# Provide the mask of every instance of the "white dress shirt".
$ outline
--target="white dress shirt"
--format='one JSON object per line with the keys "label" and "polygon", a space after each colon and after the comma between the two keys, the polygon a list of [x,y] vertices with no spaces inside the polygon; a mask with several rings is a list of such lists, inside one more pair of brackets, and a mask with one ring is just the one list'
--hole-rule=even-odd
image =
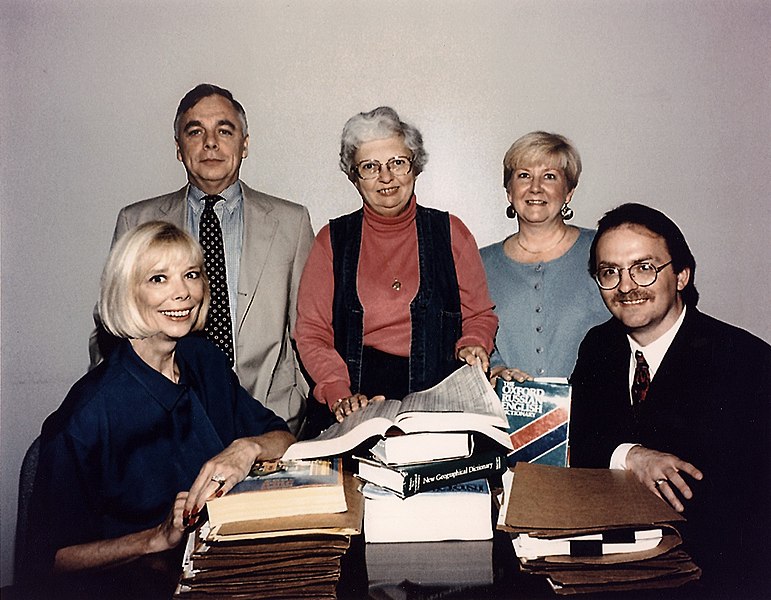
{"label": "white dress shirt", "polygon": [[[635,352],[638,350],[642,352],[649,368],[650,378],[652,382],[659,367],[674,338],[680,329],[686,313],[685,305],[682,311],[675,323],[660,337],[646,346],[641,346],[628,335],[628,339],[630,346],[629,375],[629,400],[632,404],[631,389],[633,383],[636,366]],[[622,443],[613,452],[609,465],[611,469],[626,469],[626,458],[630,448],[640,444],[634,443]]]}

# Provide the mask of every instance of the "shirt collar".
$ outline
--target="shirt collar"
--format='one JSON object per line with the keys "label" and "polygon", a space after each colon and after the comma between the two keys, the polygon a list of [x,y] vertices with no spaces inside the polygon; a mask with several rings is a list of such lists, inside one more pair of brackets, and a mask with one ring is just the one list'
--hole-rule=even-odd
{"label": "shirt collar", "polygon": [[648,364],[651,378],[653,378],[674,338],[678,332],[683,322],[687,308],[685,304],[681,313],[675,323],[661,336],[656,340],[644,347],[635,342],[629,335],[627,335],[632,353],[632,360],[634,363],[634,355],[635,351],[640,350],[644,355],[645,359]]}
{"label": "shirt collar", "polygon": [[413,194],[408,204],[402,213],[393,217],[384,216],[377,213],[365,203],[363,203],[364,215],[364,219],[367,224],[375,230],[381,232],[392,232],[410,227],[412,223],[416,218],[417,208],[417,203],[416,196]]}
{"label": "shirt collar", "polygon": [[173,410],[179,400],[188,389],[187,385],[174,383],[143,361],[134,350],[129,341],[125,340],[116,350],[114,354],[129,374],[136,379],[141,386],[145,388],[146,392],[164,408],[169,412]]}
{"label": "shirt collar", "polygon": [[[224,200],[224,208],[230,215],[236,210],[243,199],[243,195],[240,180],[239,179],[217,195],[221,196]],[[207,196],[204,192],[192,184],[188,184],[187,200],[190,207],[197,214],[203,211],[205,204],[203,198]]]}

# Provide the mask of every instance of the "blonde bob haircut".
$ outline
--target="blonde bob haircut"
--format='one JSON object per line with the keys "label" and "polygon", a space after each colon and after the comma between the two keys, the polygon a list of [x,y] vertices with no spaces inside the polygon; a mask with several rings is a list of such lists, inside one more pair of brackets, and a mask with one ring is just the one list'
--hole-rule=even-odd
{"label": "blonde bob haircut", "polygon": [[203,268],[204,262],[201,247],[189,234],[170,223],[151,220],[128,231],[114,245],[109,255],[101,277],[101,290],[98,310],[103,324],[108,331],[117,337],[139,339],[148,337],[157,333],[148,326],[137,303],[138,290],[148,270],[164,255],[174,255],[190,259],[191,263],[200,266],[204,290],[202,306],[192,330],[201,330],[205,323],[210,301],[209,283]]}
{"label": "blonde bob haircut", "polygon": [[524,135],[515,141],[506,153],[503,160],[503,185],[508,191],[508,185],[514,172],[518,169],[543,163],[552,168],[558,168],[562,170],[565,176],[569,191],[575,189],[578,184],[582,168],[580,155],[571,141],[562,135],[540,131],[535,131]]}

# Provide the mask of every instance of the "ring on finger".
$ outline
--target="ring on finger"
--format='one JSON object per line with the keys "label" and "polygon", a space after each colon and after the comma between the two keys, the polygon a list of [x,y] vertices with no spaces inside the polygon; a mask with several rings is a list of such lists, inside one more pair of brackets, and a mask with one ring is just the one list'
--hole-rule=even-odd
{"label": "ring on finger", "polygon": [[226,479],[223,475],[218,473],[218,474],[213,475],[210,480],[216,483],[221,487],[223,486],[226,480]]}
{"label": "ring on finger", "polygon": [[654,480],[654,484],[657,488],[663,484],[668,482],[668,479],[664,478],[662,478]]}

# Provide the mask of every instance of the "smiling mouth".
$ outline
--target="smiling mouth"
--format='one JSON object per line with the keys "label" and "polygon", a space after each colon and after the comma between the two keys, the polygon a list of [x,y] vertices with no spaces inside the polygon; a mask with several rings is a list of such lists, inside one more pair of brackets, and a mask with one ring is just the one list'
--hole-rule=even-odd
{"label": "smiling mouth", "polygon": [[191,313],[193,309],[186,309],[182,310],[176,310],[160,311],[163,315],[171,318],[178,319],[184,318],[188,317]]}
{"label": "smiling mouth", "polygon": [[527,200],[524,202],[528,205],[545,205],[547,201],[543,200],[535,199],[529,199],[531,200]]}
{"label": "smiling mouth", "polygon": [[385,196],[390,196],[395,194],[398,192],[399,188],[398,186],[394,187],[391,187],[378,190],[378,194]]}
{"label": "smiling mouth", "polygon": [[622,299],[618,300],[618,303],[626,306],[630,306],[639,305],[649,300],[646,296],[642,298],[626,299]]}

